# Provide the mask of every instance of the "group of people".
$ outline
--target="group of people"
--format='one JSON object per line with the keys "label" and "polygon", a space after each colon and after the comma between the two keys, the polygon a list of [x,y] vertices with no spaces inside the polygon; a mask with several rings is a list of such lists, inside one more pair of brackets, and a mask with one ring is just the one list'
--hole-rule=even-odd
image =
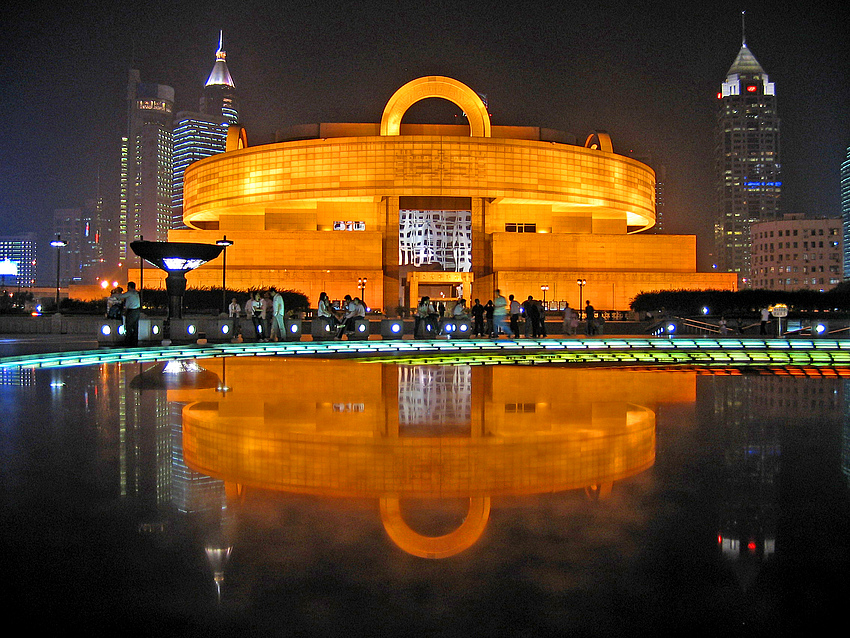
{"label": "group of people", "polygon": [[366,305],[360,298],[349,295],[345,295],[339,311],[335,309],[326,292],[321,292],[319,298],[317,309],[317,316],[329,322],[330,329],[337,339],[341,339],[346,334],[350,335],[354,333],[356,320],[366,317],[367,309]]}
{"label": "group of people", "polygon": [[285,333],[285,306],[283,296],[274,286],[265,291],[257,291],[249,295],[244,304],[240,304],[234,296],[228,307],[228,314],[230,318],[240,318],[244,310],[244,316],[252,322],[254,337],[259,341],[266,342],[283,340]]}
{"label": "group of people", "polygon": [[[597,313],[595,309],[588,300],[585,304],[584,310],[585,318],[585,331],[588,336],[599,335],[603,334],[605,319],[603,313]],[[574,309],[569,306],[569,303],[565,303],[565,307],[563,313],[563,323],[562,330],[564,335],[575,335],[581,323],[579,315]]]}
{"label": "group of people", "polygon": [[113,319],[123,319],[125,334],[125,346],[134,347],[138,345],[139,327],[139,321],[141,313],[141,300],[135,282],[130,281],[126,293],[121,287],[117,287],[112,290],[107,301],[107,317]]}

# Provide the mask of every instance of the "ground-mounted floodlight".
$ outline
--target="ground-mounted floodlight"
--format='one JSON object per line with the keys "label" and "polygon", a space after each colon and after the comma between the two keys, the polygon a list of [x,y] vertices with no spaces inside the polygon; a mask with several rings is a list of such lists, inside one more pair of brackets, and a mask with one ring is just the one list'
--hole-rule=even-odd
{"label": "ground-mounted floodlight", "polygon": [[403,319],[381,319],[381,333],[382,339],[402,339],[404,334],[404,323]]}
{"label": "ground-mounted floodlight", "polygon": [[193,270],[219,256],[225,246],[197,243],[134,241],[129,245],[135,254],[167,273],[166,282],[166,288],[169,298],[168,320],[182,318],[182,300],[185,293],[187,284],[185,276],[187,272]]}

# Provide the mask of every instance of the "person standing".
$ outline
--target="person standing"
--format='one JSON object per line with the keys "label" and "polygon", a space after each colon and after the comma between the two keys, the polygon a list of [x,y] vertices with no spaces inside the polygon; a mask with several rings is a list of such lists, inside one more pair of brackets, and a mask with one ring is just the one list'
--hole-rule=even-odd
{"label": "person standing", "polygon": [[510,327],[515,339],[518,339],[520,335],[519,332],[519,319],[522,309],[520,304],[514,297],[511,293],[509,297]]}
{"label": "person standing", "polygon": [[509,311],[507,299],[501,293],[497,288],[496,293],[496,298],[494,303],[493,318],[493,337],[498,339],[500,330],[507,335],[511,334],[507,316]]}
{"label": "person standing", "polygon": [[574,335],[578,324],[573,310],[566,301],[563,313],[563,322],[562,331],[564,335]]}
{"label": "person standing", "polygon": [[770,319],[770,310],[766,307],[761,309],[760,335],[767,335],[767,326]]}
{"label": "person standing", "polygon": [[141,312],[140,299],[135,282],[129,282],[127,291],[118,295],[118,298],[124,302],[124,316],[125,338],[124,344],[128,347],[136,347],[138,344],[138,336],[140,312]]}
{"label": "person standing", "polygon": [[473,320],[473,334],[476,336],[484,336],[484,317],[485,309],[483,305],[481,304],[479,299],[475,299],[474,303],[471,309],[471,313]]}
{"label": "person standing", "polygon": [[263,334],[262,341],[269,341],[271,332],[272,322],[272,309],[273,311],[271,295],[269,291],[264,291],[260,300],[260,314],[262,322]]}
{"label": "person standing", "polygon": [[546,324],[546,317],[545,310],[542,303],[538,300],[534,300],[534,305],[537,311],[536,317],[537,325],[537,329],[538,337],[544,338],[547,337]]}
{"label": "person standing", "polygon": [[248,299],[245,305],[245,312],[246,316],[251,322],[253,326],[254,338],[260,340],[263,334],[261,324],[261,319],[259,315],[261,308],[260,297],[259,293],[254,293],[254,295],[249,294]]}
{"label": "person standing", "polygon": [[586,334],[589,336],[595,334],[595,310],[588,299],[585,306],[586,320]]}
{"label": "person standing", "polygon": [[488,300],[484,307],[485,309],[485,333],[491,337],[495,337],[495,332],[494,315],[495,307],[492,300]]}
{"label": "person standing", "polygon": [[228,314],[230,318],[239,318],[241,308],[237,301],[238,300],[234,297],[231,301],[230,305],[228,307]]}
{"label": "person standing", "polygon": [[270,336],[272,341],[283,340],[285,333],[285,326],[284,317],[285,311],[283,297],[274,287],[271,288],[272,298],[272,324]]}

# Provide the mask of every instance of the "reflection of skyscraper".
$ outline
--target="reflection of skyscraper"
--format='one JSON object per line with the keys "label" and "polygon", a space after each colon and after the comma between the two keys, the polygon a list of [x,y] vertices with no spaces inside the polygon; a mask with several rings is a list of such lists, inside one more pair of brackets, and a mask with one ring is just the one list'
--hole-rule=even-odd
{"label": "reflection of skyscraper", "polygon": [[219,47],[216,53],[216,61],[204,88],[200,103],[200,112],[179,112],[175,119],[173,132],[174,144],[172,209],[173,213],[172,228],[186,228],[182,218],[183,212],[183,176],[186,169],[191,163],[209,156],[226,151],[227,126],[238,122],[238,110],[235,93],[235,86],[226,63],[226,53],[222,49],[222,40],[220,35]]}
{"label": "reflection of skyscraper", "polygon": [[750,223],[774,219],[778,216],[781,187],[779,148],[779,119],[777,115],[774,85],[748,48],[745,40],[718,93],[718,111],[715,132],[716,205],[714,222],[716,266],[718,270],[738,273],[740,283],[745,284],[750,272]]}
{"label": "reflection of skyscraper", "polygon": [[172,155],[172,114],[174,102],[174,89],[168,86],[141,82],[139,71],[130,70],[128,85],[128,124],[127,135],[122,139],[121,164],[120,213],[118,232],[119,242],[119,258],[127,258],[130,242],[142,236],[148,240],[165,242],[171,223]]}

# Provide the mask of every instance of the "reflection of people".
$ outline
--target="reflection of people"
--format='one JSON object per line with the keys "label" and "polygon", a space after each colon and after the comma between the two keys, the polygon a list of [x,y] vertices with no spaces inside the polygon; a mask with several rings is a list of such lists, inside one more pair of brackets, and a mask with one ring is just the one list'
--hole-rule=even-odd
{"label": "reflection of people", "polygon": [[123,300],[124,304],[125,345],[129,347],[134,347],[138,345],[138,330],[140,314],[141,310],[140,305],[140,299],[135,282],[129,282],[127,291],[118,295],[119,299]]}

